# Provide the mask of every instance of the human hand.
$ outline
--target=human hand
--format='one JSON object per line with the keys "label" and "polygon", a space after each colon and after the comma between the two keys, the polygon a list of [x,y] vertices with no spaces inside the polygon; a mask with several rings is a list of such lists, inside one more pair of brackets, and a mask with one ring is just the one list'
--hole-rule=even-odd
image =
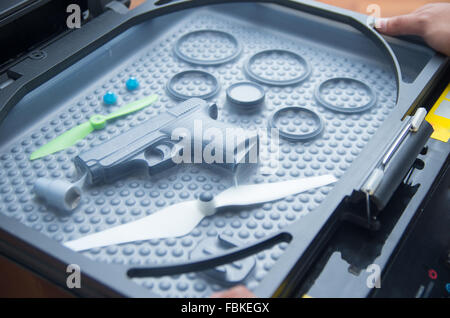
{"label": "human hand", "polygon": [[387,35],[417,35],[422,37],[429,46],[442,53],[448,56],[450,55],[450,3],[435,3],[433,4],[428,4],[409,14],[388,18],[377,19],[376,28],[381,32]]}
{"label": "human hand", "polygon": [[244,286],[240,285],[241,286],[236,286],[230,289],[221,292],[217,292],[211,295],[211,298],[255,298],[256,296],[249,290]]}

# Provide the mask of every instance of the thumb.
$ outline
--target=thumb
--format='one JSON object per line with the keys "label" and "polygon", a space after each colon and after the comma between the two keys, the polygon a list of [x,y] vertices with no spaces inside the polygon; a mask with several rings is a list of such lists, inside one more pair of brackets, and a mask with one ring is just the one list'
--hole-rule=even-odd
{"label": "thumb", "polygon": [[421,35],[422,29],[419,24],[417,20],[417,16],[413,14],[404,15],[388,18],[381,18],[376,21],[375,26],[379,31],[387,35],[393,35],[391,36],[400,35]]}

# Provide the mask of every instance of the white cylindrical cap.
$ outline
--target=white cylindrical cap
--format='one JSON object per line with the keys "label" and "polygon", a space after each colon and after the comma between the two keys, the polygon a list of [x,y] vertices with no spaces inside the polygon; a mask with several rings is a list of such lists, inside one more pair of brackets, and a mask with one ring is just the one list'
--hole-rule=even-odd
{"label": "white cylindrical cap", "polygon": [[78,185],[69,182],[64,180],[55,180],[44,178],[39,178],[35,183],[34,187],[34,191],[36,196],[46,201],[48,205],[56,208],[64,212],[70,212],[74,210],[79,204],[81,199],[81,190]]}

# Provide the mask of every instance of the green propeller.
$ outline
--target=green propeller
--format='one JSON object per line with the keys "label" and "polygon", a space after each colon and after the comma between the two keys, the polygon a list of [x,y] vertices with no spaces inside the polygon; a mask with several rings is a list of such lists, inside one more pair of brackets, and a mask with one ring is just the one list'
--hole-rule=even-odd
{"label": "green propeller", "polygon": [[158,100],[158,95],[152,95],[148,97],[128,104],[118,109],[117,111],[105,116],[101,115],[93,115],[88,121],[73,128],[60,135],[31,154],[30,160],[34,160],[65,149],[73,145],[78,141],[84,138],[93,131],[96,130],[103,129],[106,125],[107,121],[135,112],[144,108]]}

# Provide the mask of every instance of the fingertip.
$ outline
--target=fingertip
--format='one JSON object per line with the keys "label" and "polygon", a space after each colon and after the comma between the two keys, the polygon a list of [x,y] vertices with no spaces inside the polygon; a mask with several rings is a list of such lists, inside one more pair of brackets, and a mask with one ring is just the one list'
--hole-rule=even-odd
{"label": "fingertip", "polygon": [[377,18],[375,22],[375,28],[379,30],[381,32],[387,32],[388,18]]}
{"label": "fingertip", "polygon": [[421,23],[418,23],[418,14],[408,14],[388,18],[378,19],[377,21],[378,25],[377,28],[380,32],[391,36],[412,34],[417,35],[421,35],[423,31],[423,27]]}
{"label": "fingertip", "polygon": [[223,291],[213,293],[210,297],[211,298],[255,298],[256,296],[249,290],[244,286],[243,285],[239,285],[230,289]]}

